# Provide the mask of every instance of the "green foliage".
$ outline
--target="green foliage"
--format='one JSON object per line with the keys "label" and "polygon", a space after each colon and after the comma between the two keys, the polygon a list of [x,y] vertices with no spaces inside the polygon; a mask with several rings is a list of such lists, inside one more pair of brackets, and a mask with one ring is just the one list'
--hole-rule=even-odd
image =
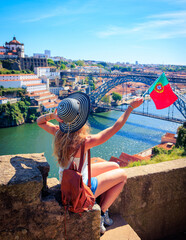
{"label": "green foliage", "polygon": [[10,104],[9,102],[6,104],[1,104],[0,107],[0,126],[6,126],[19,125],[20,123],[27,122],[31,122],[35,121],[38,116],[41,115],[37,112],[36,108],[30,108],[30,102],[25,99],[26,100],[17,102],[18,103]]}
{"label": "green foliage", "polygon": [[100,62],[98,65],[103,68],[107,67],[109,65],[105,62]]}
{"label": "green foliage", "polygon": [[60,64],[64,64],[65,66],[69,64],[68,63],[67,61],[61,61]]}
{"label": "green foliage", "polygon": [[65,70],[66,69],[66,65],[62,63],[60,67],[60,70]]}
{"label": "green foliage", "polygon": [[156,146],[156,147],[153,148],[152,151],[153,156],[156,156],[162,154],[167,154],[168,152],[166,149],[162,148]]}
{"label": "green foliage", "polygon": [[73,69],[76,67],[74,63],[73,62],[70,66],[70,68],[74,68]]}
{"label": "green foliage", "polygon": [[185,125],[180,126],[178,129],[178,134],[176,142],[176,145],[174,146],[179,147],[183,147],[186,153],[186,123],[183,124]]}
{"label": "green foliage", "polygon": [[27,122],[31,122],[30,123],[35,121],[37,118],[38,117],[34,114],[32,114],[28,116],[27,121]]}
{"label": "green foliage", "polygon": [[24,70],[18,71],[20,70],[15,70],[1,69],[0,72],[0,74],[34,74],[34,72],[30,70],[26,69],[28,70]]}
{"label": "green foliage", "polygon": [[167,150],[162,148],[154,147],[153,150],[154,155],[153,156],[150,160],[145,160],[134,162],[130,162],[127,167],[141,166],[143,165],[154,164],[166,161],[169,161],[185,157],[186,156],[186,152],[185,152],[183,147],[179,147],[179,148],[174,147],[170,150]]}
{"label": "green foliage", "polygon": [[125,71],[130,72],[132,71],[132,68],[130,67],[123,67],[118,65],[114,65],[111,69],[112,71],[117,70],[123,72],[127,72]]}
{"label": "green foliage", "polygon": [[0,126],[8,126],[17,125],[22,122],[24,121],[23,115],[22,114],[19,108],[17,103],[12,104],[8,103],[6,104],[1,104],[0,107],[0,114],[1,112],[0,119]]}
{"label": "green foliage", "polygon": [[88,84],[89,82],[89,77],[85,77],[85,84]]}
{"label": "green foliage", "polygon": [[9,95],[13,96],[22,97],[24,94],[25,96],[26,90],[27,89],[17,88],[5,88],[1,86],[0,89],[0,96],[11,96]]}
{"label": "green foliage", "polygon": [[96,88],[94,81],[91,86],[91,90],[95,90]]}
{"label": "green foliage", "polygon": [[122,99],[122,95],[118,93],[114,92],[112,94],[112,99],[116,102],[121,100]]}
{"label": "green foliage", "polygon": [[107,104],[111,103],[110,102],[110,97],[106,95],[102,97],[101,101]]}
{"label": "green foliage", "polygon": [[55,66],[55,64],[53,60],[51,59],[47,59],[48,65],[51,66]]}
{"label": "green foliage", "polygon": [[164,66],[159,66],[158,69],[159,69],[165,72],[165,71],[170,72],[174,72],[185,71],[186,70],[186,66],[182,66],[172,65],[166,66],[162,65]]}
{"label": "green foliage", "polygon": [[62,86],[65,86],[66,84],[66,79],[64,78],[62,78]]}
{"label": "green foliage", "polygon": [[84,64],[85,64],[83,60],[78,60],[73,62],[78,66],[84,66]]}

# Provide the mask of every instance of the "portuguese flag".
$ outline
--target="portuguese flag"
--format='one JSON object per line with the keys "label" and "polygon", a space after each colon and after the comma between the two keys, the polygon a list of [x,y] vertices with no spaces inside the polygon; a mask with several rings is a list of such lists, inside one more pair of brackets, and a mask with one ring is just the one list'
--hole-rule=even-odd
{"label": "portuguese flag", "polygon": [[164,73],[153,83],[153,85],[149,88],[148,92],[150,95],[155,104],[157,109],[163,109],[168,107],[174,103],[178,98],[172,90],[168,81]]}

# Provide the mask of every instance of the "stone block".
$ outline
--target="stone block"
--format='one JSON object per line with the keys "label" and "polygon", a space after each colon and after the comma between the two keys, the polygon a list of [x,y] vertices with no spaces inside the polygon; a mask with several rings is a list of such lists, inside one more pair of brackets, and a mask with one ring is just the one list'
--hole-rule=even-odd
{"label": "stone block", "polygon": [[127,183],[122,192],[110,209],[111,213],[120,213],[141,238],[149,240],[154,239],[158,239],[186,230],[186,178],[186,158],[177,160],[144,166],[129,168],[125,170],[128,177]]}
{"label": "stone block", "polygon": [[[49,170],[49,166],[43,154],[22,154],[20,155],[9,155],[0,157],[0,227],[0,239],[7,240],[37,240],[49,240],[53,239],[58,240],[65,239],[72,240],[77,239],[88,240],[86,239],[98,240],[100,236],[100,207],[95,204],[92,210],[87,212],[83,212],[82,215],[65,212],[64,207],[60,205],[60,186],[58,180],[54,178],[48,181],[48,186],[44,187]],[[42,194],[44,189],[46,194]]]}

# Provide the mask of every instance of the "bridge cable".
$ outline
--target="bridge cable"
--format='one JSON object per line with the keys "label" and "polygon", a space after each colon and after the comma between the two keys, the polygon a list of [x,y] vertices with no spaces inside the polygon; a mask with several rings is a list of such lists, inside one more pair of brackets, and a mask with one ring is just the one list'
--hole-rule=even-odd
{"label": "bridge cable", "polygon": [[149,100],[147,100],[147,113],[148,115],[149,104]]}
{"label": "bridge cable", "polygon": [[174,116],[174,105],[172,105],[172,119]]}
{"label": "bridge cable", "polygon": [[168,108],[168,118],[169,120],[170,109],[170,105]]}

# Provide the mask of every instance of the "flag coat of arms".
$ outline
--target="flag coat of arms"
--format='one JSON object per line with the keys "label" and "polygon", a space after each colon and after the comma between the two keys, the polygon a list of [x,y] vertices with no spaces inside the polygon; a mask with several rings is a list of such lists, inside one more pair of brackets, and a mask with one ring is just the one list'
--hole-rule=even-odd
{"label": "flag coat of arms", "polygon": [[168,107],[174,103],[178,98],[174,92],[173,92],[169,83],[164,73],[153,83],[153,84],[149,89],[148,93],[149,91],[150,96],[154,102],[157,109],[163,109]]}

